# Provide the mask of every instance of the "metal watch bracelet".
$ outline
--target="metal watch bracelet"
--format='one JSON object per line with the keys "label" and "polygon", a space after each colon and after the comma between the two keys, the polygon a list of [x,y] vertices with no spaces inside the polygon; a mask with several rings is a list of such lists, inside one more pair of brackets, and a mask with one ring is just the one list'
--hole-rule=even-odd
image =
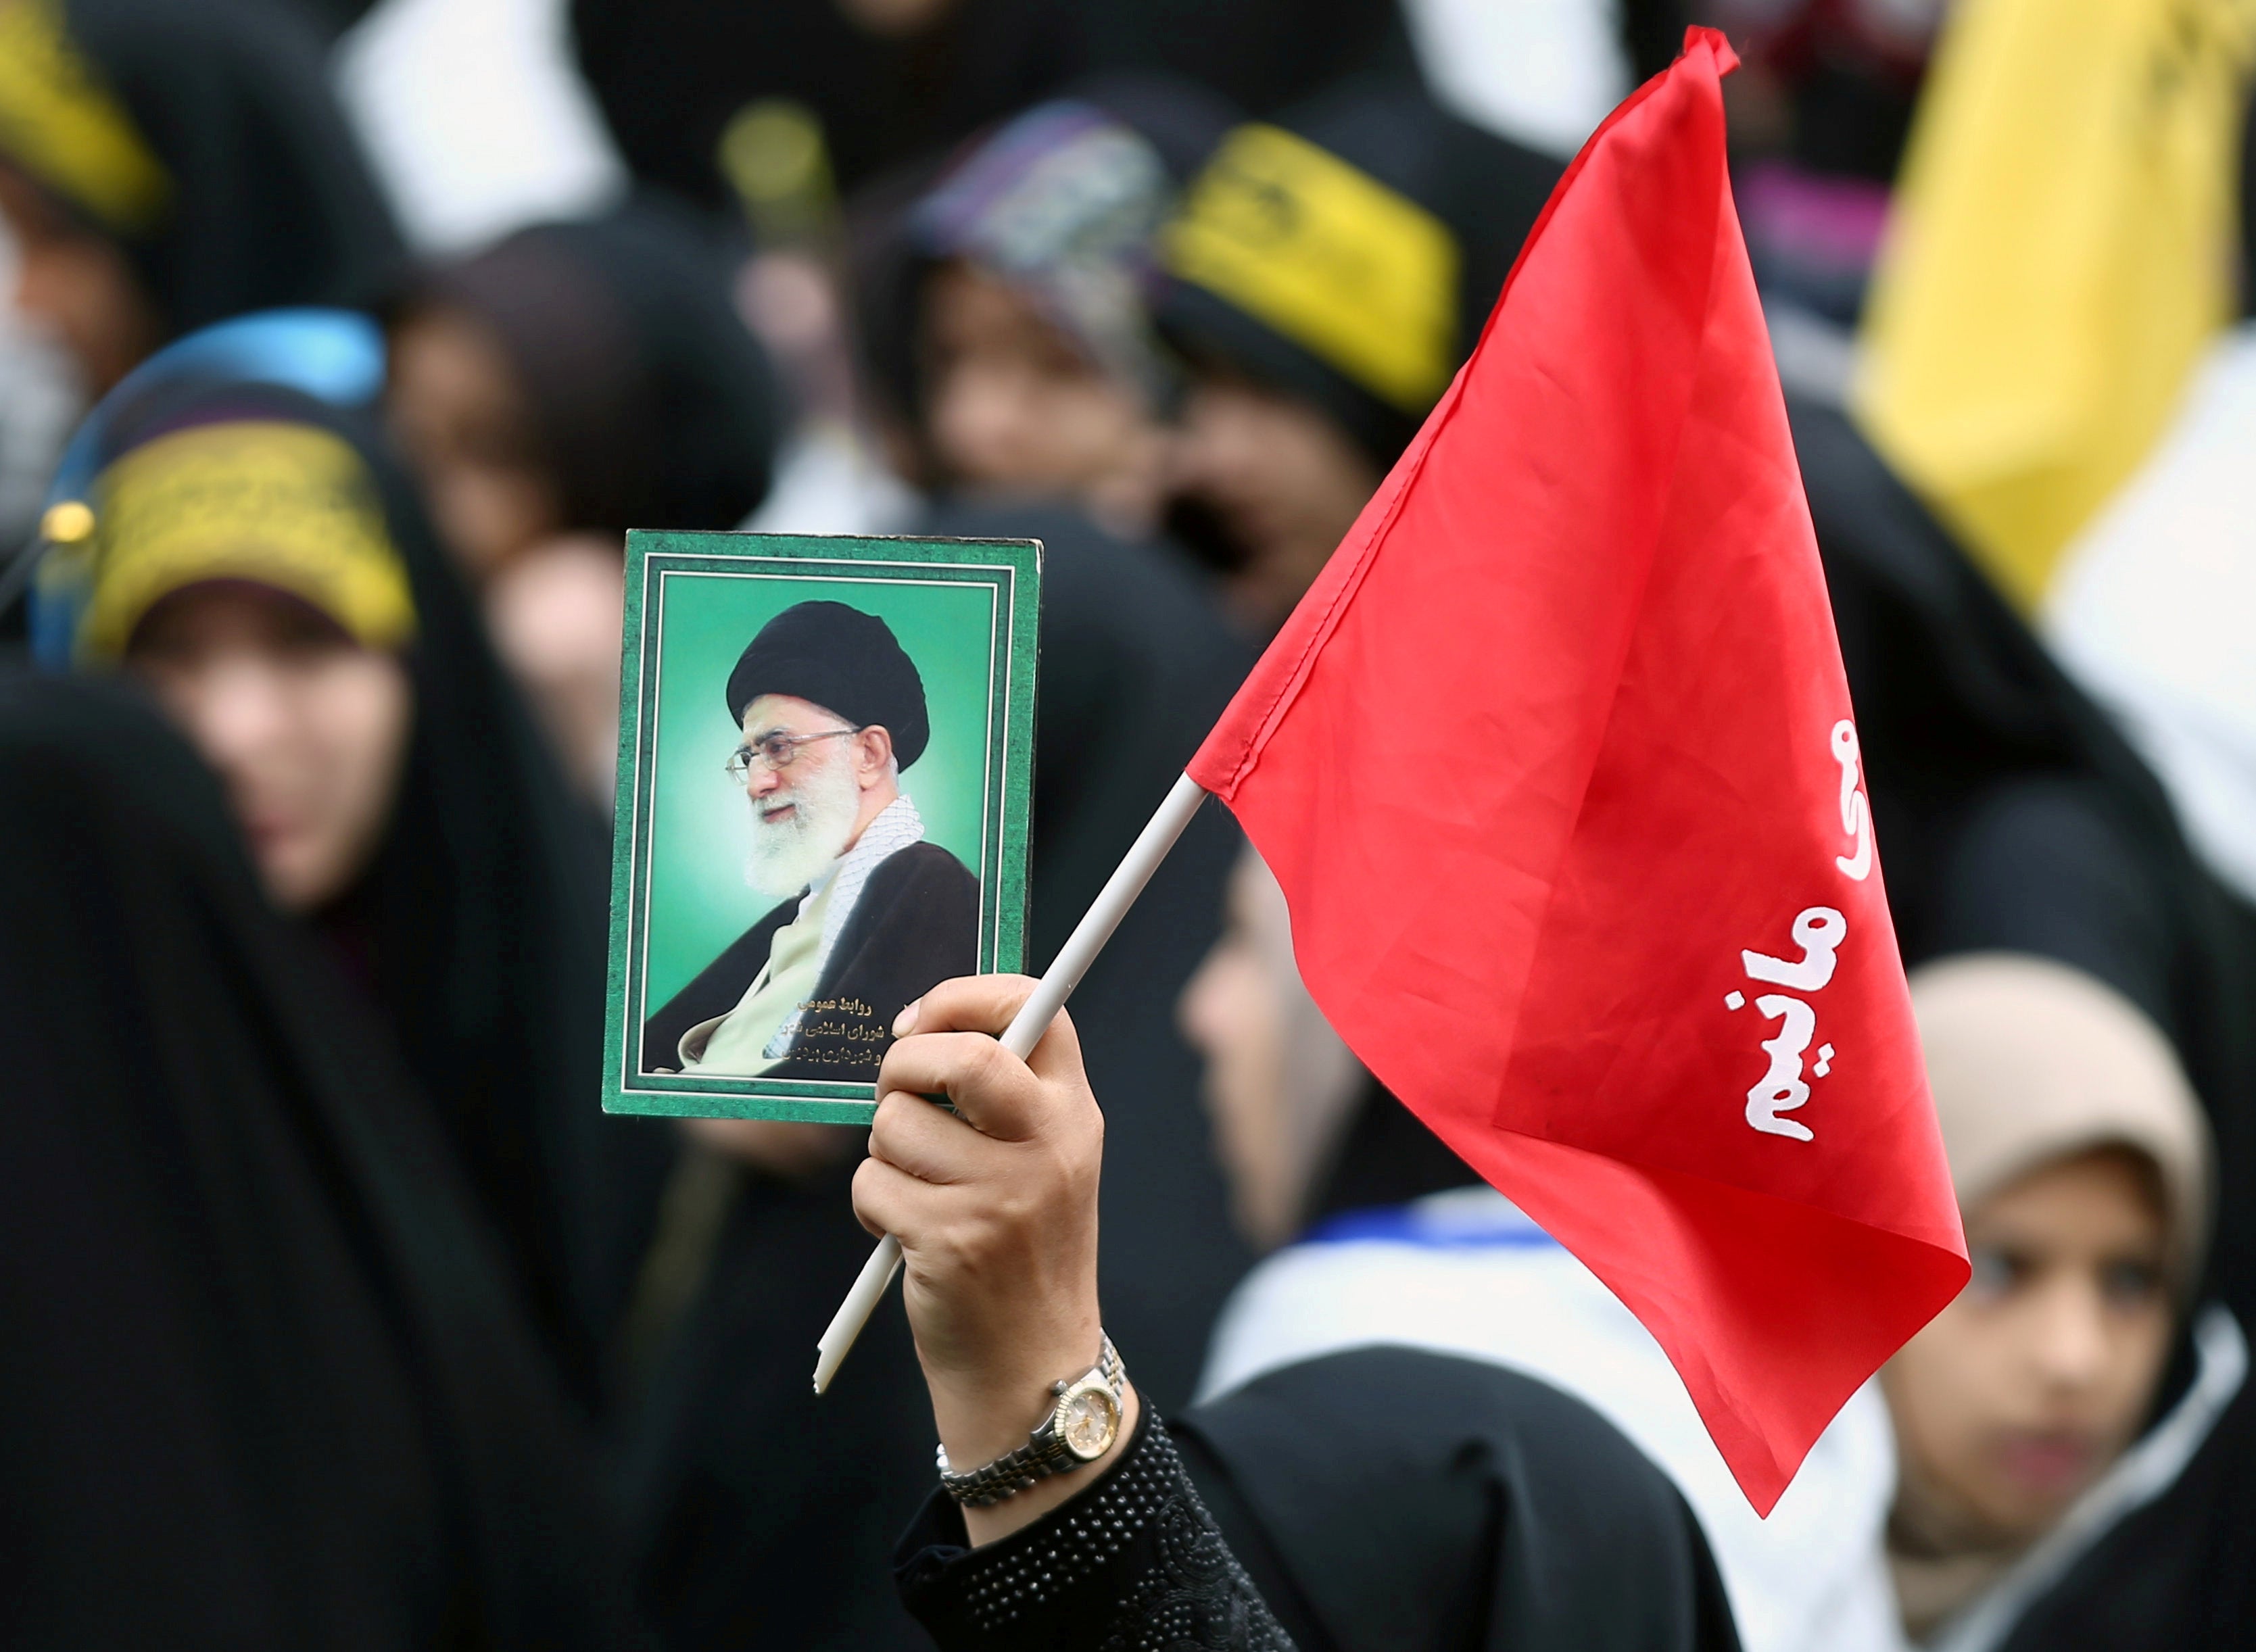
{"label": "metal watch bracelet", "polygon": [[952,1471],[944,1445],[936,1449],[936,1462],[942,1487],[958,1504],[989,1507],[1027,1489],[1047,1477],[1081,1468],[1086,1461],[1070,1445],[1061,1416],[1068,1396],[1095,1381],[1110,1391],[1113,1404],[1113,1435],[1117,1438],[1124,1404],[1124,1369],[1109,1334],[1102,1333],[1099,1363],[1078,1379],[1058,1381],[1052,1385],[1053,1408],[1030,1433],[1027,1443],[976,1469],[959,1473]]}

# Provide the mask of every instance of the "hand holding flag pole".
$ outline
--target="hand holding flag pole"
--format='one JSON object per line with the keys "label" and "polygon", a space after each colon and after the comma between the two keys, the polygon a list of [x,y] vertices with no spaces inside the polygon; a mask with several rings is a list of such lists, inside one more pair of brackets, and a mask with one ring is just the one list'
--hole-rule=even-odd
{"label": "hand holding flag pole", "polygon": [[[1027,1058],[1208,795],[1187,775],[1179,779],[1088,910],[1001,1038],[1002,1047],[1022,1059]],[[878,1246],[819,1341],[814,1389],[824,1393],[901,1264],[900,1243],[888,1234]]]}
{"label": "hand holding flag pole", "polygon": [[[1208,791],[1228,805],[1287,894],[1299,972],[1325,1016],[1382,1085],[1605,1283],[1662,1345],[1750,1502],[1766,1515],[1843,1402],[1963,1285],[1969,1269],[1884,890],[1846,680],[1766,327],[1731,196],[1719,78],[1737,62],[1720,33],[1693,28],[1677,63],[1634,93],[1596,132],[1556,186],[1467,363],[1263,657],[1004,1041],[1026,1054]],[[899,1257],[883,1246],[822,1341],[822,1388]],[[1418,784],[1371,787],[1371,776],[1421,776]]]}

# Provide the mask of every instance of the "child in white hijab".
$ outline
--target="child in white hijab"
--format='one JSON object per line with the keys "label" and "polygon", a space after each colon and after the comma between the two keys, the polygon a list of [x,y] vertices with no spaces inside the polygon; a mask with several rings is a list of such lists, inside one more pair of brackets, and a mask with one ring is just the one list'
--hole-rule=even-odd
{"label": "child in white hijab", "polygon": [[1888,1529],[1888,1556],[1907,1634],[1923,1646],[1967,1652],[1999,1644],[2023,1613],[2112,1524],[2171,1484],[2242,1381],[2245,1346],[2229,1312],[2213,1306],[2195,1323],[2196,1377],[2169,1414],[2147,1429],[2204,1257],[2212,1201],[2212,1150],[2204,1115],[2164,1034],[2130,1001],[2084,973],[2033,955],[1960,954],[1912,972],[1912,1000],[1974,1269],[1968,1289],[1894,1358],[1881,1377],[1899,1442],[1900,1484]]}

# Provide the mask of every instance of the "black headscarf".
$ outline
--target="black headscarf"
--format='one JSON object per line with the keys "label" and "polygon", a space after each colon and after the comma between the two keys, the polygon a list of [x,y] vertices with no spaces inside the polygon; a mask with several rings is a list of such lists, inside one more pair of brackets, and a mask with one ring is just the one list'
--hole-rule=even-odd
{"label": "black headscarf", "polygon": [[390,826],[367,873],[315,920],[391,1027],[401,1057],[433,1100],[480,1202],[497,1221],[539,1322],[583,1395],[594,1395],[600,1349],[626,1298],[672,1140],[661,1124],[603,1115],[597,1086],[607,942],[605,854],[600,826],[570,792],[499,668],[406,481],[369,420],[278,389],[222,384],[165,391],[117,417],[110,454],[182,425],[251,418],[306,423],[347,440],[377,482],[389,535],[407,568],[418,629],[405,655],[415,696],[413,733]]}
{"label": "black headscarf", "polygon": [[0,121],[7,156],[87,225],[115,239],[130,259],[170,335],[253,310],[287,306],[365,304],[375,298],[401,253],[391,216],[331,93],[320,40],[297,11],[259,0],[61,0],[64,51],[94,75],[96,95],[122,111],[130,137],[162,173],[161,197],[145,196],[143,205],[79,193],[41,158],[46,141],[15,127],[15,111]]}
{"label": "black headscarf", "polygon": [[1301,1652],[1735,1652],[1739,1643],[1723,1585],[1696,1519],[1666,1477],[1589,1407],[1535,1380],[1489,1364],[1404,1348],[1373,1346],[1286,1367],[1185,1415],[1172,1425],[1179,1452],[1230,1547]]}
{"label": "black headscarf", "polygon": [[934,153],[1087,75],[1116,71],[1158,72],[1197,82],[1251,113],[1268,113],[1355,71],[1382,65],[1406,71],[1413,59],[1394,0],[964,0],[936,8],[933,23],[905,38],[885,39],[855,24],[841,0],[765,0],[758,5],[713,5],[707,0],[573,0],[572,22],[580,62],[612,132],[637,176],[711,207],[730,204],[717,155],[725,126],[748,102],[787,98],[811,109],[821,127],[838,186],[849,193],[891,169]]}
{"label": "black headscarf", "polygon": [[1206,0],[1148,0],[1141,5],[1119,5],[1112,0],[1063,0],[1073,18],[1085,72],[1139,71],[1168,74],[1204,86],[1250,115],[1266,115],[1288,107],[1349,76],[1375,71],[1407,75],[1415,73],[1415,58],[1398,0],[1239,0],[1223,7]]}
{"label": "black headscarf", "polygon": [[564,510],[563,528],[623,534],[630,528],[725,530],[736,526],[766,497],[786,411],[767,355],[741,320],[730,295],[728,262],[689,214],[646,199],[596,220],[532,225],[467,260],[428,272],[413,291],[419,299],[458,306],[493,331],[525,393]]}
{"label": "black headscarf", "polygon": [[631,1644],[584,1431],[561,1394],[432,1110],[377,1023],[301,930],[275,916],[259,894],[213,778],[154,712],[119,687],[9,671],[0,676],[0,1050],[9,1101],[0,1111],[0,1317],[8,1326],[0,1398],[10,1419],[0,1467],[8,1587],[0,1592],[0,1641],[22,1649],[143,1646],[226,1648],[612,1648]]}
{"label": "black headscarf", "polygon": [[[636,1474],[645,1611],[674,1635],[752,1625],[777,1645],[805,1648],[924,1648],[929,1641],[889,1591],[876,1588],[905,1518],[931,1487],[931,1409],[897,1292],[883,1304],[827,1395],[808,1391],[812,1345],[869,1253],[871,1241],[850,1213],[853,1156],[801,1183],[744,1173],[714,1244],[706,1288],[658,1365]],[[1249,658],[1187,570],[1158,548],[1115,541],[1065,510],[948,509],[920,525],[926,532],[1045,540],[1028,969],[1046,967],[1235,690]],[[1107,1322],[1140,1389],[1165,1409],[1188,1400],[1215,1313],[1250,1258],[1231,1228],[1199,1093],[1199,1063],[1174,1024],[1175,999],[1219,931],[1223,889],[1240,840],[1226,812],[1209,808],[1195,821],[1075,994],[1071,1007],[1089,1078],[1108,1114],[1100,1284]]]}
{"label": "black headscarf", "polygon": [[[1288,334],[1202,279],[1184,278],[1184,260],[1170,252],[1179,276],[1165,284],[1157,313],[1161,328],[1192,356],[1216,360],[1322,408],[1362,445],[1382,472],[1392,465],[1473,344],[1562,169],[1557,163],[1450,116],[1435,104],[1412,76],[1359,75],[1280,116],[1273,124],[1350,166],[1410,207],[1439,221],[1453,246],[1455,278],[1438,296],[1455,327],[1416,404],[1386,396],[1304,338]],[[1192,184],[1174,236],[1211,214],[1234,233],[1248,228],[1251,207],[1236,200],[1209,207],[1205,190],[1238,164],[1227,138],[1207,174]],[[1297,255],[1291,235],[1258,244],[1247,232],[1238,244],[1247,261],[1272,257],[1280,264]],[[1269,208],[1281,222],[1296,222],[1301,215],[1290,200]],[[1423,302],[1423,293],[1406,296],[1406,306]]]}

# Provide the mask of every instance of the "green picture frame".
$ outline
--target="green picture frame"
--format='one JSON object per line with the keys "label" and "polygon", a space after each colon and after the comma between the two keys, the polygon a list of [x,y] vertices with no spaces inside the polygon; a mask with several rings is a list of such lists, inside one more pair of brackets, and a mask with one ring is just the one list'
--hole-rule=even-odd
{"label": "green picture frame", "polygon": [[[603,1107],[616,1114],[778,1119],[866,1125],[875,1112],[875,1070],[901,1001],[954,973],[1015,973],[1024,963],[1041,551],[1039,542],[637,531],[628,534]],[[837,859],[815,828],[765,862],[755,847],[767,805],[793,824],[858,797],[865,823]],[[800,706],[799,721],[836,735],[885,730],[832,744],[742,745],[767,731],[739,726],[732,701],[757,688],[745,711]],[[792,896],[777,893],[812,854],[825,868]],[[885,791],[885,751],[896,763],[899,798]],[[976,934],[962,934],[974,902],[967,880],[976,880]],[[859,764],[861,792],[835,767]]]}

